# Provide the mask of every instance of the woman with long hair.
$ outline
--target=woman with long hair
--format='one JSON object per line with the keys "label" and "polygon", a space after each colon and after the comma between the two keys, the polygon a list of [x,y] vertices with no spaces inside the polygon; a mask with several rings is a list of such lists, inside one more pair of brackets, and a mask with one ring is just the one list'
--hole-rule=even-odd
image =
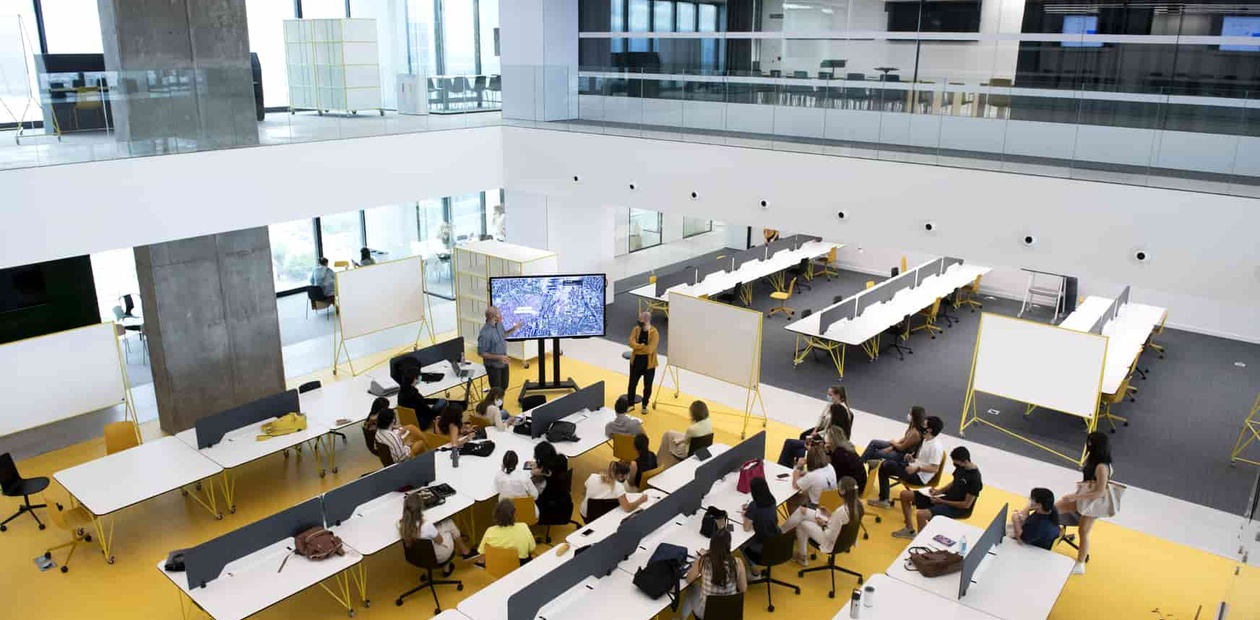
{"label": "woman with long hair", "polygon": [[491,388],[477,405],[474,410],[476,416],[500,430],[506,430],[514,424],[515,418],[504,409],[504,391],[499,388]]}
{"label": "woman with long hair", "polygon": [[689,406],[689,414],[691,423],[685,431],[669,430],[662,435],[657,455],[658,462],[664,467],[668,467],[688,457],[689,444],[692,439],[714,434],[707,404],[697,399]]}
{"label": "woman with long hair", "polygon": [[1112,459],[1108,435],[1100,431],[1094,431],[1087,436],[1085,461],[1082,470],[1083,479],[1077,486],[1077,491],[1063,496],[1055,506],[1060,513],[1078,515],[1080,539],[1076,562],[1072,574],[1081,575],[1085,573],[1085,562],[1089,556],[1090,540],[1092,528],[1098,517],[1085,515],[1081,511],[1081,506],[1088,502],[1101,498],[1108,493],[1108,484],[1113,475]]}
{"label": "woman with long hair", "polygon": [[865,488],[868,480],[868,472],[854,446],[840,427],[832,425],[824,435],[824,447],[829,456],[837,481],[846,476],[852,477],[857,483],[860,490]]}
{"label": "woman with long hair", "polygon": [[640,433],[634,437],[634,445],[637,455],[636,459],[630,463],[629,487],[634,490],[639,491],[643,490],[642,483],[642,477],[644,473],[657,469],[658,465],[657,455],[650,448],[650,440],[646,434]]}
{"label": "woman with long hair", "polygon": [[398,525],[403,544],[408,547],[421,539],[432,541],[436,557],[440,565],[448,562],[457,548],[464,560],[473,559],[476,555],[463,540],[457,526],[448,518],[435,524],[427,522],[424,517],[424,501],[416,492],[405,497],[402,516]]}
{"label": "woman with long hair", "polygon": [[846,476],[840,479],[838,488],[842,501],[841,505],[833,512],[829,514],[825,508],[819,507],[812,517],[801,521],[796,527],[797,549],[795,560],[802,566],[807,567],[809,563],[808,541],[812,539],[823,553],[831,553],[844,526],[851,522],[862,519],[863,509],[860,502],[858,485],[854,479]]}
{"label": "woman with long hair", "polygon": [[785,439],[777,462],[784,467],[793,467],[796,460],[805,455],[808,446],[811,440],[815,440],[832,425],[838,425],[846,429],[846,437],[850,434],[852,426],[853,416],[847,401],[847,390],[842,386],[830,386],[826,392],[827,403],[814,427],[801,432],[798,439]]}
{"label": "woman with long hair", "polygon": [[390,403],[388,398],[381,397],[377,397],[372,402],[369,413],[363,425],[364,429],[369,431],[374,434],[377,429],[377,416],[381,410],[390,408]]}
{"label": "woman with long hair", "polygon": [[753,536],[742,550],[750,564],[749,575],[753,580],[761,577],[751,566],[761,565],[761,552],[766,539],[780,535],[782,531],[778,522],[777,503],[769,488],[767,481],[762,476],[751,479],[750,486],[751,501],[743,506],[743,530],[753,532]]}
{"label": "woman with long hair", "polygon": [[911,455],[916,453],[923,440],[923,429],[926,423],[926,412],[924,408],[916,405],[912,406],[907,418],[908,425],[902,437],[888,441],[882,440],[873,440],[869,442],[861,456],[862,461],[869,464],[874,461],[881,463],[887,460],[902,462],[906,455]]}
{"label": "woman with long hair", "polygon": [[632,501],[627,499],[625,484],[630,472],[630,465],[622,461],[612,460],[604,472],[592,473],[585,482],[585,494],[580,507],[580,511],[585,521],[588,513],[588,501],[593,500],[617,500],[622,510],[626,512],[631,512],[645,503],[649,497],[645,494]]}
{"label": "woman with long hair", "polygon": [[691,583],[691,595],[685,599],[681,617],[686,618],[692,613],[698,620],[703,620],[708,595],[729,595],[745,592],[747,588],[747,575],[743,561],[732,553],[730,532],[723,529],[716,532],[711,539],[708,550],[700,550],[698,559],[692,564],[687,573],[687,581]]}

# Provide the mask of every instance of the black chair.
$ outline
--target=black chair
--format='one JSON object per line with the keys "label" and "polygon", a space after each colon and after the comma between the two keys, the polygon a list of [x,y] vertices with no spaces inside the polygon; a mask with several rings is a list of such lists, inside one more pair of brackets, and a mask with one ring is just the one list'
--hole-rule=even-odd
{"label": "black chair", "polygon": [[891,343],[880,351],[896,350],[900,360],[904,360],[904,354],[907,353],[913,354],[913,349],[908,345],[902,344],[902,336],[909,333],[909,316],[903,321],[893,325],[883,332],[891,337]]}
{"label": "black chair", "polygon": [[[1079,546],[1076,541],[1076,534],[1068,532],[1068,528],[1074,528],[1079,527],[1079,515],[1074,513],[1059,513],[1059,521],[1060,533],[1058,537],[1051,546],[1051,550],[1061,542],[1068,544],[1071,547],[1079,551]],[[1089,555],[1086,555],[1085,562],[1089,562]]]}
{"label": "black chair", "polygon": [[[298,388],[298,393],[301,394],[316,390],[322,388],[322,383],[317,380],[316,381],[312,381],[302,384]],[[347,437],[344,433],[337,431],[330,431],[330,434],[340,437],[343,441],[343,445],[348,445],[348,441]]]}
{"label": "black chair", "polygon": [[376,455],[383,467],[388,467],[394,464],[393,458],[388,446],[375,441],[374,433],[362,427],[365,442],[370,452]]}
{"label": "black chair", "polygon": [[[825,570],[829,572],[831,579],[831,589],[829,593],[829,598],[835,598],[835,572],[841,572],[856,577],[860,586],[864,582],[864,578],[861,574],[836,565],[836,555],[840,553],[849,553],[856,542],[862,523],[861,519],[852,519],[843,527],[828,558],[827,565],[798,570],[798,577],[803,577],[805,573]],[[815,547],[819,546],[811,539],[810,544]],[[811,554],[811,559],[816,558],[816,554]]]}
{"label": "black chair", "polygon": [[[574,507],[571,496],[572,477],[573,473],[571,469],[549,480],[547,487],[539,498],[539,518],[537,524],[545,526],[544,539],[549,545],[552,540],[550,533],[552,527],[571,525],[579,528],[583,525],[572,519]],[[554,491],[548,493],[554,487],[564,491]]]}
{"label": "black chair", "polygon": [[807,276],[810,272],[810,259],[806,258],[802,258],[797,265],[786,270],[787,273],[797,279],[797,287],[803,290],[812,290],[812,286],[805,281]]}
{"label": "black chair", "polygon": [[124,309],[124,316],[127,318],[139,318],[133,312],[135,308],[134,300],[132,294],[124,294],[121,298]]}
{"label": "black chair", "polygon": [[436,591],[436,585],[455,585],[458,592],[464,589],[461,580],[440,580],[434,579],[434,569],[443,569],[443,577],[449,576],[454,570],[454,561],[448,561],[445,567],[437,561],[434,543],[430,540],[420,539],[409,545],[404,545],[404,555],[407,562],[425,571],[421,578],[421,584],[399,595],[395,601],[396,606],[401,606],[405,597],[427,588],[431,590],[435,603],[434,615],[442,612],[441,604]]}
{"label": "black chair", "polygon": [[[744,598],[743,593],[728,595],[711,595],[706,597],[705,608],[705,615],[711,619],[730,620],[743,620]],[[698,620],[702,620],[698,615]]]}
{"label": "black chair", "polygon": [[30,496],[44,491],[51,484],[48,477],[22,478],[10,453],[0,454],[0,490],[5,497],[23,497],[23,504],[19,506],[17,512],[0,523],[0,532],[7,531],[7,524],[24,514],[28,514],[37,522],[39,530],[44,530],[46,526],[33,511],[39,508],[47,508],[46,504],[30,504]]}
{"label": "black chair", "polygon": [[587,513],[584,519],[588,525],[592,522],[619,507],[620,503],[618,499],[592,499],[587,501]]}
{"label": "black chair", "polygon": [[[334,303],[333,298],[326,296],[318,286],[308,286],[306,289],[309,303],[307,309],[308,318],[310,310],[319,310],[331,308]],[[331,317],[331,311],[327,314]]]}
{"label": "black chair", "polygon": [[692,438],[689,443],[687,456],[689,457],[695,454],[695,452],[702,448],[708,448],[714,443],[714,436],[711,432],[710,434]]}
{"label": "black chair", "polygon": [[846,298],[842,295],[837,295],[833,297],[832,304],[837,304],[843,301]]}
{"label": "black chair", "polygon": [[795,533],[792,529],[779,535],[764,540],[759,557],[755,558],[756,564],[765,568],[762,577],[748,581],[749,586],[763,583],[767,585],[768,612],[774,612],[774,607],[772,597],[772,585],[778,585],[793,589],[796,595],[800,595],[800,586],[774,579],[771,572],[773,567],[784,564],[792,560],[795,541]]}

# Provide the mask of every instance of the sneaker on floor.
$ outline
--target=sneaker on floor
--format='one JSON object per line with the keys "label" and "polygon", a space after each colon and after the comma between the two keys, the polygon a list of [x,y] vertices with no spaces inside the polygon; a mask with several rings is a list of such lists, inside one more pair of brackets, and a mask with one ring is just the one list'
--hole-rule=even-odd
{"label": "sneaker on floor", "polygon": [[1075,563],[1072,569],[1071,574],[1076,575],[1081,575],[1085,574],[1085,564],[1077,562],[1079,563]]}
{"label": "sneaker on floor", "polygon": [[647,414],[648,412],[648,406],[647,401],[644,401],[642,405],[641,410],[642,414]]}
{"label": "sneaker on floor", "polygon": [[793,559],[797,563],[802,567],[807,568],[809,567],[809,561],[808,556],[797,554],[795,554]]}
{"label": "sneaker on floor", "polygon": [[888,500],[872,499],[868,499],[867,504],[872,507],[886,509],[892,508],[892,502]]}
{"label": "sneaker on floor", "polygon": [[891,533],[893,537],[903,539],[915,539],[916,533],[913,529],[907,528],[902,528]]}

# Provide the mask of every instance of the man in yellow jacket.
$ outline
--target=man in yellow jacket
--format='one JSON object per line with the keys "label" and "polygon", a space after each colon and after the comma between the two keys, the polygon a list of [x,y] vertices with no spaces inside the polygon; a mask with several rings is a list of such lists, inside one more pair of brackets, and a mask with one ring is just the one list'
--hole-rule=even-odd
{"label": "man in yellow jacket", "polygon": [[631,350],[628,396],[629,401],[633,404],[640,377],[644,382],[641,411],[646,415],[651,394],[657,361],[657,349],[659,341],[659,332],[651,323],[651,312],[642,312],[639,317],[639,321],[632,330],[629,339]]}

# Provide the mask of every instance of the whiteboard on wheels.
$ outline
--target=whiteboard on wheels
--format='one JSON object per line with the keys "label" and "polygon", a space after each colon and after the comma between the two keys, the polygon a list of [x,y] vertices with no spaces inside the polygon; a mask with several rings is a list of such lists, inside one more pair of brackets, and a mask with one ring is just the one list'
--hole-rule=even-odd
{"label": "whiteboard on wheels", "polygon": [[669,310],[668,360],[671,365],[747,388],[758,387],[760,378],[761,336],[763,316],[760,312],[676,293],[671,291],[668,296]]}
{"label": "whiteboard on wheels", "polygon": [[1107,345],[1107,337],[990,313],[983,313],[978,331],[972,385],[974,390],[1087,418],[1096,416],[1100,396]]}
{"label": "whiteboard on wheels", "polygon": [[343,339],[350,339],[386,329],[420,321],[425,318],[425,294],[423,280],[423,259],[416,256],[336,273],[336,301],[338,305]]}
{"label": "whiteboard on wheels", "polygon": [[127,382],[118,346],[118,337],[113,323],[101,323],[0,345],[0,393],[5,394],[6,404],[0,416],[0,437],[91,412],[124,404],[126,400]]}

